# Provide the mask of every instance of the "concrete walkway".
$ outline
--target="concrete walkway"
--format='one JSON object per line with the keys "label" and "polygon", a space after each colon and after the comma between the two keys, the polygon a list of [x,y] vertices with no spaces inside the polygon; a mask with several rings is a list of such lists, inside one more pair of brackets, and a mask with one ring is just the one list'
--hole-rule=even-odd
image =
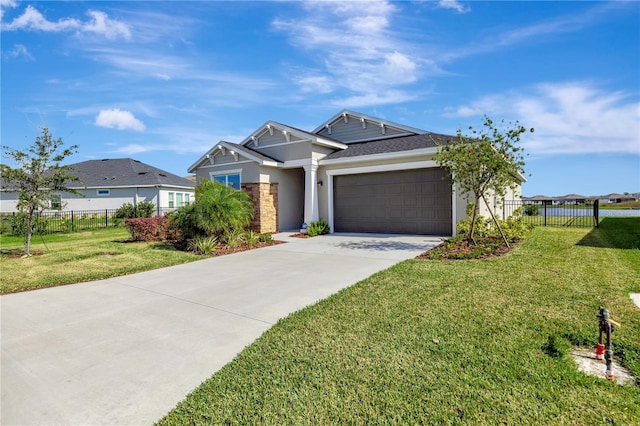
{"label": "concrete walkway", "polygon": [[90,424],[147,425],[157,421],[203,381],[227,363],[281,318],[330,295],[402,260],[412,258],[440,242],[441,238],[418,236],[388,236],[336,234],[306,239],[289,238],[287,233],[275,236],[289,243],[117,278],[2,296],[1,301],[1,424],[6,425],[51,424]]}

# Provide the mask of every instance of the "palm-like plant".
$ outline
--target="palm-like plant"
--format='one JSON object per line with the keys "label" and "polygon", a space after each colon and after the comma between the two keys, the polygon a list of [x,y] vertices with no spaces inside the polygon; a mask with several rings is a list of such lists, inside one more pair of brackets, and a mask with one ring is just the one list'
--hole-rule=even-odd
{"label": "palm-like plant", "polygon": [[193,204],[178,209],[171,216],[171,222],[182,234],[183,238],[189,239],[198,236],[215,236],[221,238],[232,231],[243,229],[249,226],[253,215],[253,203],[249,195],[243,191],[239,191],[217,182],[202,180],[196,188],[196,198]]}

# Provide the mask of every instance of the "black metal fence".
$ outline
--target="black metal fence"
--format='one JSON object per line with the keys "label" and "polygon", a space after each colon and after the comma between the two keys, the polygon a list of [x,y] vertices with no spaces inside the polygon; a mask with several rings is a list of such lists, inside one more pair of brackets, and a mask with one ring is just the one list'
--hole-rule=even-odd
{"label": "black metal fence", "polygon": [[566,203],[561,204],[555,201],[549,200],[542,200],[534,202],[521,200],[511,200],[503,202],[503,218],[511,216],[519,209],[526,222],[535,226],[598,227],[600,218],[600,212],[598,200],[584,202],[582,203]]}
{"label": "black metal fence", "polygon": [[[124,219],[115,217],[117,209],[106,209],[102,210],[74,210],[48,211],[36,213],[33,224],[33,232],[36,234],[45,234],[69,232],[74,232],[124,226]],[[23,214],[15,213],[0,213],[0,233],[4,233],[16,235],[23,235],[26,224],[26,218]],[[164,215],[169,212],[175,210],[175,208],[158,208],[156,214],[160,215]]]}

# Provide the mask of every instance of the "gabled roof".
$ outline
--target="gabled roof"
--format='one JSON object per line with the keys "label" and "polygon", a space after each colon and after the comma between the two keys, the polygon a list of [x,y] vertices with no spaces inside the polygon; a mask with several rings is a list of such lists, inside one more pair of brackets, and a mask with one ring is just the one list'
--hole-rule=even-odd
{"label": "gabled roof", "polygon": [[364,114],[346,109],[335,115],[312,131],[315,133],[319,133],[329,126],[333,125],[336,121],[342,120],[346,117],[352,117],[370,122],[395,128],[404,131],[405,134],[420,134],[427,133],[426,131],[416,128],[393,122]]}
{"label": "gabled roof", "polygon": [[288,134],[304,140],[309,140],[311,143],[336,149],[345,149],[346,145],[336,140],[323,136],[270,120],[265,123],[257,129],[239,144],[245,146],[257,139],[259,142],[259,137],[267,133],[273,134],[273,132],[278,131],[282,132],[284,135]]}
{"label": "gabled roof", "polygon": [[422,134],[372,141],[350,144],[345,150],[339,151],[329,154],[326,158],[327,160],[341,158],[380,154],[431,148],[435,148],[437,143],[444,144],[447,140],[457,138],[454,136],[431,133],[424,133]]}
{"label": "gabled roof", "polygon": [[74,175],[78,177],[80,181],[68,183],[70,188],[97,187],[108,187],[157,186],[195,187],[195,183],[187,179],[130,158],[91,160],[69,165]]}
{"label": "gabled roof", "polygon": [[188,168],[189,173],[195,172],[198,167],[206,162],[210,162],[210,158],[215,155],[216,152],[222,148],[235,152],[250,160],[254,161],[262,165],[273,166],[277,166],[281,164],[277,160],[263,154],[248,147],[226,141],[220,141],[210,149]]}

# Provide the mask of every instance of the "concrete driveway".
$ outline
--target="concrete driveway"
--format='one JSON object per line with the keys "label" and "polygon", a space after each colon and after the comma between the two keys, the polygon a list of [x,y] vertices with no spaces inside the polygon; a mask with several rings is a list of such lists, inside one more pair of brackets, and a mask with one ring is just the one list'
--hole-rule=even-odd
{"label": "concrete driveway", "polygon": [[278,234],[276,239],[289,241],[284,244],[142,273],[93,282],[1,296],[1,421],[2,425],[51,424],[153,424],[202,382],[227,363],[281,318],[328,296],[402,260],[411,258],[441,242],[441,237],[337,234],[306,239],[288,238],[288,234]]}

